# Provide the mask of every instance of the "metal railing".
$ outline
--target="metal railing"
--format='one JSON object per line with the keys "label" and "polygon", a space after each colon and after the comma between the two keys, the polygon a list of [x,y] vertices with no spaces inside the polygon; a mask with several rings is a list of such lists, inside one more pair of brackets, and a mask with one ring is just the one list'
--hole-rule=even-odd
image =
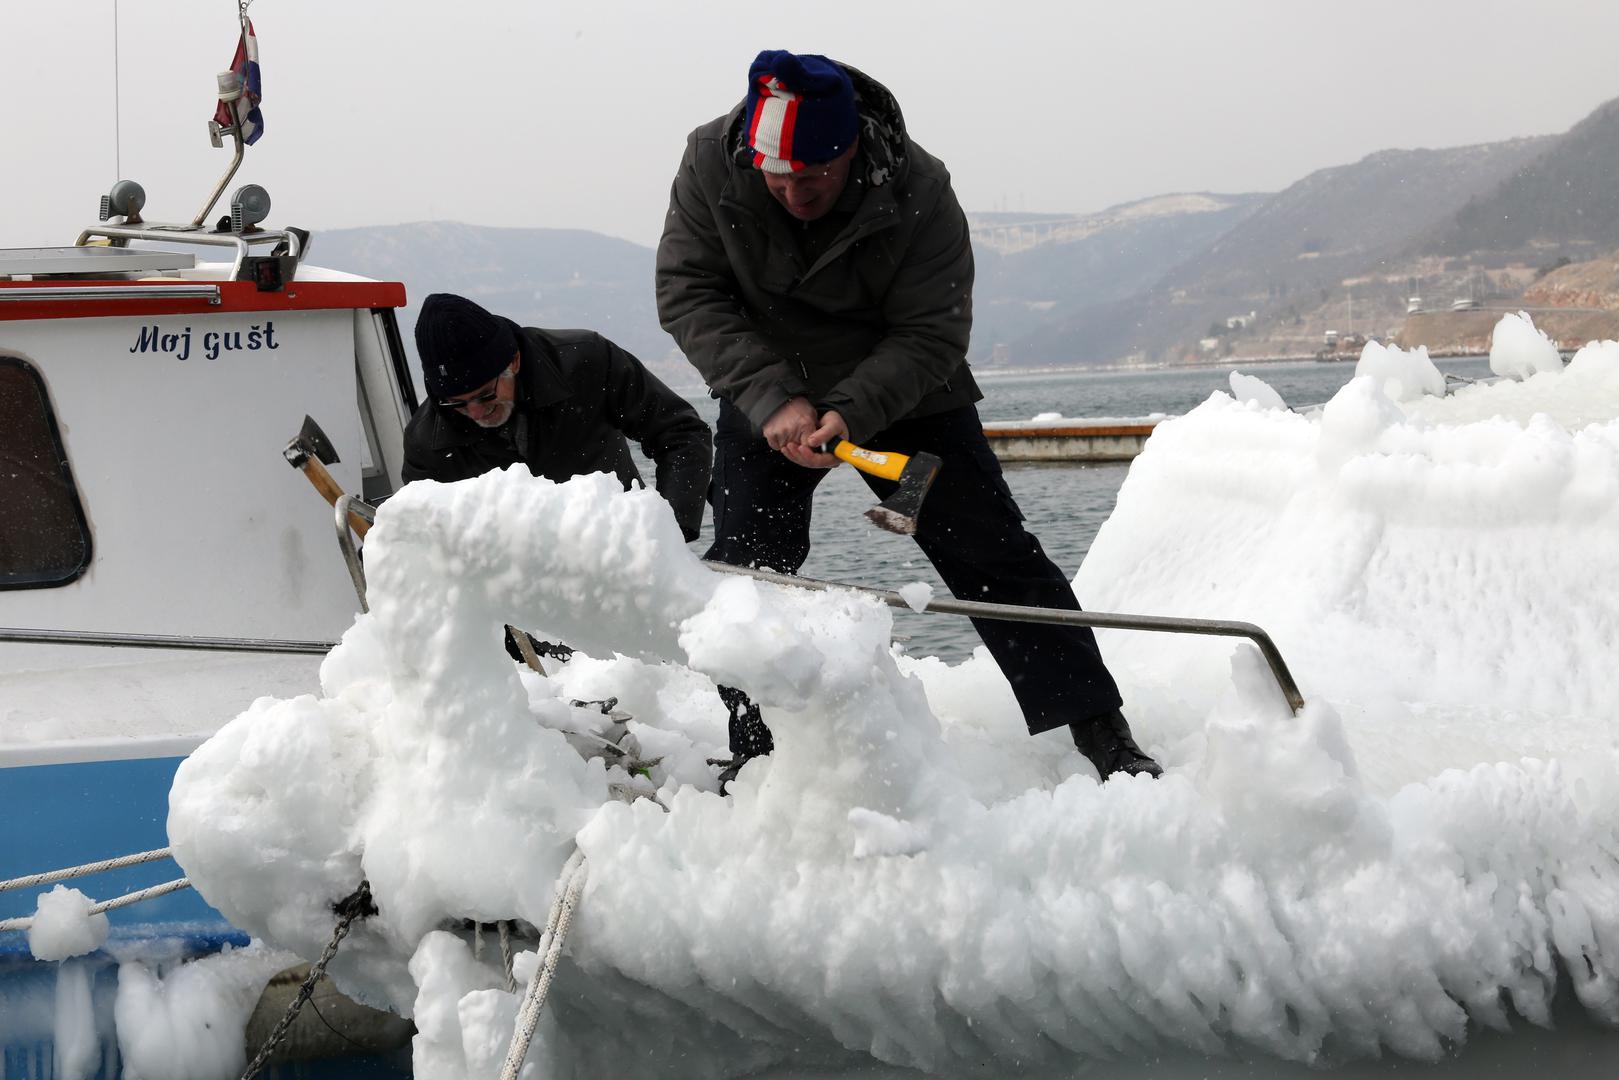
{"label": "metal railing", "polygon": [[1304,700],[1282,656],[1267,633],[1255,624],[1237,621],[1225,621],[1046,608],[945,599],[931,600],[918,610],[896,592],[874,588],[780,574],[705,560],[704,565],[717,572],[745,576],[781,585],[814,590],[841,589],[875,597],[892,608],[1006,621],[1246,638],[1258,648],[1294,714],[1303,708]]}
{"label": "metal railing", "polygon": [[369,525],[375,522],[375,507],[353,495],[343,494],[333,504],[338,542],[358,597],[362,611],[369,612],[364,571],[351,525],[352,518],[359,518]]}
{"label": "metal railing", "polygon": [[[706,560],[704,566],[716,572],[747,577],[789,587],[819,591],[839,589],[871,596],[896,609],[1006,621],[1241,638],[1251,641],[1260,651],[1284,698],[1295,715],[1303,708],[1304,699],[1285,661],[1269,635],[1255,623],[1059,609],[945,599],[931,600],[918,610],[895,591],[782,574]],[[351,495],[341,496],[335,504],[335,519],[339,543],[363,610],[368,610],[364,572],[350,526],[350,514],[374,524],[375,508]]]}
{"label": "metal railing", "polygon": [[0,302],[79,301],[88,299],[107,300],[155,300],[194,299],[205,300],[213,306],[222,303],[218,285],[204,284],[150,284],[138,285],[36,286],[0,289]]}
{"label": "metal railing", "polygon": [[183,226],[150,226],[142,228],[107,225],[87,228],[79,235],[75,246],[83,246],[93,237],[127,240],[144,240],[167,244],[192,244],[235,248],[235,257],[229,278],[236,281],[251,244],[286,243],[288,255],[296,260],[302,258],[302,244],[296,232],[289,230],[259,230],[242,234],[206,232]]}
{"label": "metal railing", "polygon": [[324,654],[333,648],[337,642],[174,635],[88,632],[0,627],[0,641],[22,643],[82,646],[293,654]]}

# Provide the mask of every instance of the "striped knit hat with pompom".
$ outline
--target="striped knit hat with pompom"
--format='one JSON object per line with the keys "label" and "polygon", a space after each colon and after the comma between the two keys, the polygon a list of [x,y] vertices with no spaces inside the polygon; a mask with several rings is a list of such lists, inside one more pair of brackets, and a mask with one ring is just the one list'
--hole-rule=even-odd
{"label": "striped knit hat with pompom", "polygon": [[810,54],[798,55],[781,49],[759,52],[750,69],[745,121],[748,145],[754,150],[754,166],[768,173],[787,174],[837,159],[854,144],[859,124],[852,81],[841,65],[823,56]]}

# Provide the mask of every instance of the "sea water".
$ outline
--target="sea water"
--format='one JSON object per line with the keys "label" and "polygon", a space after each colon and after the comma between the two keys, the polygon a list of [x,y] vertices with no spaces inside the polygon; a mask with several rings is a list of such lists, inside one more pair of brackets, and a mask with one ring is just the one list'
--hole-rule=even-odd
{"label": "sea water", "polygon": [[[983,421],[1025,420],[1053,411],[1069,418],[1171,416],[1188,412],[1216,392],[1229,392],[1232,370],[1264,379],[1296,410],[1324,403],[1354,376],[1355,364],[1347,362],[1297,362],[1199,366],[1186,368],[1022,374],[1014,371],[981,373],[979,381],[985,396],[977,405]],[[912,540],[877,529],[862,515],[877,500],[851,468],[839,467],[818,487],[813,510],[811,551],[800,573],[807,577],[895,590],[917,581],[928,584],[939,598],[950,594]],[[1007,465],[1006,478],[1026,518],[1026,526],[1065,575],[1072,580],[1101,524],[1110,514],[1130,463]],[[969,621],[957,616],[896,612],[895,633],[908,652],[959,662],[981,643]],[[1435,361],[1445,374],[1474,380],[1491,378],[1487,357]],[[712,427],[717,416],[718,404],[699,387],[677,387]],[[702,536],[690,546],[700,555],[713,539],[711,515],[705,515]],[[1178,522],[1164,521],[1165,529],[1181,527]],[[643,461],[643,476],[653,472]]]}

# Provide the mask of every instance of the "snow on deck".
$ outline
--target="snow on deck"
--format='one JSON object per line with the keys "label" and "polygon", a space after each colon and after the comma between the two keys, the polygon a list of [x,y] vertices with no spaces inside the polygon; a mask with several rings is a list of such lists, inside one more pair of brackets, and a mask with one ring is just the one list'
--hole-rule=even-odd
{"label": "snow on deck", "polygon": [[[1251,645],[1115,631],[1101,635],[1138,736],[1168,766],[1165,778],[1098,780],[1062,733],[1026,737],[1007,683],[984,652],[957,666],[890,648],[891,611],[866,597],[793,591],[707,571],[686,548],[662,500],[599,475],[558,486],[516,470],[449,485],[412,483],[381,509],[365,550],[371,605],[323,665],[321,695],[257,702],[186,761],[171,796],[170,834],[179,860],[208,900],[254,936],[313,957],[331,935],[331,903],[368,878],[381,911],[351,933],[332,969],[346,990],[416,1017],[416,1076],[493,1075],[518,1008],[490,947],[476,960],[459,919],[546,921],[556,874],[575,844],[587,855],[588,883],[530,1060],[537,1076],[738,1076],[774,1068],[884,1063],[941,1075],[1070,1075],[1089,1060],[1140,1066],[1178,1052],[1325,1064],[1389,1054],[1436,1061],[1485,1029],[1548,1024],[1560,972],[1586,1013],[1619,1024],[1619,767],[1613,735],[1619,688],[1619,344],[1588,347],[1567,367],[1436,399],[1420,396],[1425,356],[1382,356],[1315,416],[1293,414],[1250,386],[1159,425],[1077,576],[1077,595],[1093,609],[1255,621],[1272,633],[1308,701],[1292,716]],[[574,751],[562,733],[604,722],[568,700],[609,697],[629,712],[659,800],[613,801],[608,784],[641,782]],[[777,743],[720,798],[705,758],[726,756],[717,683],[744,687],[762,707]],[[519,669],[500,649],[504,621],[584,650],[548,680]]]}

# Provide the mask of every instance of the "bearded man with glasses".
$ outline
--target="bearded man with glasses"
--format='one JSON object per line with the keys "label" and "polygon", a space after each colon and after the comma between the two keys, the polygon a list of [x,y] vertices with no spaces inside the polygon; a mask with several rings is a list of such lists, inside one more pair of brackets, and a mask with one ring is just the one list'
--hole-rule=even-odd
{"label": "bearded man with glasses", "polygon": [[627,442],[635,439],[655,465],[655,488],[671,507],[688,543],[698,537],[712,464],[712,435],[691,404],[671,391],[628,352],[593,331],[523,328],[461,296],[436,292],[425,299],[414,330],[428,398],[415,412],[405,433],[403,479],[453,482],[521,462],[534,474],[559,483],[578,475],[604,471],[617,475],[626,488],[642,481]]}

